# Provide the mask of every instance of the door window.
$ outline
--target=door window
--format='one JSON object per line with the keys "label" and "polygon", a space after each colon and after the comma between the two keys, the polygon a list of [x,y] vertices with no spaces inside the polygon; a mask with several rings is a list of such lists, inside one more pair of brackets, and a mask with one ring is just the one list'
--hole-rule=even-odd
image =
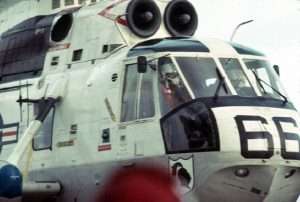
{"label": "door window", "polygon": [[49,112],[42,125],[40,130],[35,136],[33,140],[33,149],[36,150],[40,150],[51,149],[52,147],[53,126],[55,109],[53,107]]}

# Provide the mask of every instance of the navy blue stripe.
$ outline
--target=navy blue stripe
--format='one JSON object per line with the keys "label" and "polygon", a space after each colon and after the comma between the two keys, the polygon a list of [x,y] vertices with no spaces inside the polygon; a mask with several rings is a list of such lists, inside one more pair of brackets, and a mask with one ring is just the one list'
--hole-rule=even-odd
{"label": "navy blue stripe", "polygon": [[291,102],[288,102],[284,104],[283,100],[273,99],[274,98],[258,97],[250,97],[230,96],[221,96],[217,98],[212,97],[198,98],[179,106],[179,107],[173,110],[166,115],[167,116],[168,116],[185,107],[193,103],[200,102],[204,103],[205,104],[207,108],[228,107],[240,107],[244,106],[253,107],[263,107],[276,108],[287,109],[296,111],[295,107],[294,106]]}
{"label": "navy blue stripe", "polygon": [[207,107],[212,108],[220,107],[233,106],[240,106],[263,107],[278,108],[296,110],[292,103],[290,102],[285,103],[281,100],[271,98],[261,97],[250,97],[230,96],[225,96],[223,97],[218,97],[217,99],[211,98],[202,98],[196,99],[196,101],[200,101],[206,104]]}

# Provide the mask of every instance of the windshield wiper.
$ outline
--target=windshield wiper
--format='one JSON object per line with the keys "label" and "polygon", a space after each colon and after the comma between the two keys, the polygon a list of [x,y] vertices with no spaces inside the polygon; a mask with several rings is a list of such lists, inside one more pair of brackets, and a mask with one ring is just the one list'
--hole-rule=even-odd
{"label": "windshield wiper", "polygon": [[219,96],[219,92],[220,92],[222,86],[223,86],[226,93],[227,95],[228,93],[228,92],[227,88],[225,84],[225,78],[220,74],[222,73],[220,73],[218,68],[216,68],[216,71],[218,76],[220,80],[215,92],[214,96],[214,100],[217,100]]}
{"label": "windshield wiper", "polygon": [[283,104],[286,104],[288,101],[287,97],[284,95],[279,91],[273,87],[268,83],[260,78],[259,77],[255,71],[254,70],[250,70],[252,71],[254,75],[256,80],[261,88],[262,88],[264,92],[262,93],[266,94],[267,94],[267,93],[262,83],[263,83],[269,87],[280,96],[284,99],[283,102]]}

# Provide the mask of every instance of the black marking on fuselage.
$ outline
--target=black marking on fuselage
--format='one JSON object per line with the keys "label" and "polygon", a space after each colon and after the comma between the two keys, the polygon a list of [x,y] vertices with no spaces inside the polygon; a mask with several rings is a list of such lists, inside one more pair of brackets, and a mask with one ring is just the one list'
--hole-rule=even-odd
{"label": "black marking on fuselage", "polygon": [[260,195],[262,191],[260,189],[253,187],[251,188],[251,192],[256,194]]}
{"label": "black marking on fuselage", "polygon": [[230,106],[235,107],[241,107],[245,106],[254,107],[261,107],[280,108],[285,109],[296,110],[292,103],[288,101],[285,105],[282,100],[265,97],[251,97],[231,96],[225,96],[215,101],[211,98],[203,98],[203,100],[202,100],[207,106],[211,108],[222,107]]}
{"label": "black marking on fuselage", "polygon": [[202,102],[207,107],[211,109],[211,108],[224,107],[264,107],[277,108],[288,109],[296,111],[296,109],[292,103],[291,102],[283,103],[283,100],[276,99],[267,97],[251,97],[231,96],[223,96],[216,100],[214,97],[209,97],[197,98],[189,102],[183,104],[166,114],[167,117],[169,113],[173,113],[179,110],[184,107],[196,102]]}

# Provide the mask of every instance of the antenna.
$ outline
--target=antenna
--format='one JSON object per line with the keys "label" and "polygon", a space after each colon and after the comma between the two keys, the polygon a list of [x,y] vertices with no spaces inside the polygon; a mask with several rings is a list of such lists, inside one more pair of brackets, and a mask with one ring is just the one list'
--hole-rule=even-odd
{"label": "antenna", "polygon": [[255,20],[247,20],[249,21],[245,21],[237,25],[234,30],[231,36],[230,41],[231,42],[232,42],[235,35],[238,29],[242,26],[249,23],[253,22]]}

